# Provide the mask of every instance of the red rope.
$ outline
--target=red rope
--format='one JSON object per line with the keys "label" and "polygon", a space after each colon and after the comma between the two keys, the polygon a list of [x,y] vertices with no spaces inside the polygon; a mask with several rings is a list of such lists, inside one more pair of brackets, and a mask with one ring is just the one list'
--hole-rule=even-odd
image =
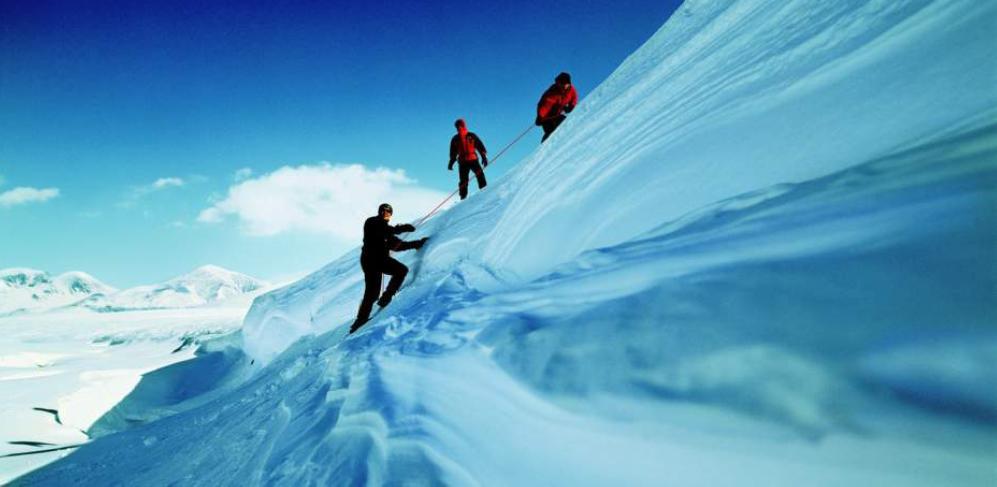
{"label": "red rope", "polygon": [[[442,201],[426,215],[417,221],[416,226],[420,225],[431,216],[436,213],[439,209],[458,193],[463,186],[467,184],[462,184]],[[490,160],[490,164],[493,164],[497,160],[510,148],[526,135],[534,126],[534,124],[530,124],[527,128],[500,151],[495,157]],[[485,171],[483,167],[481,171]]]}

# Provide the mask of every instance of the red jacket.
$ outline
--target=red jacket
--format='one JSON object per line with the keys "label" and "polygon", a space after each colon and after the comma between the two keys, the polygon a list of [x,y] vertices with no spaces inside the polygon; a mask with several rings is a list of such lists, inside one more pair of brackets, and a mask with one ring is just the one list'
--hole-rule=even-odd
{"label": "red jacket", "polygon": [[472,132],[466,131],[461,132],[452,137],[450,147],[450,158],[449,163],[452,164],[456,160],[463,162],[477,161],[478,159],[476,152],[480,152],[483,157],[487,157],[487,151],[483,143],[477,135]]}
{"label": "red jacket", "polygon": [[544,93],[538,103],[536,124],[539,125],[546,120],[551,119],[563,113],[570,113],[578,103],[577,92],[572,84],[566,91],[556,84],[552,84]]}

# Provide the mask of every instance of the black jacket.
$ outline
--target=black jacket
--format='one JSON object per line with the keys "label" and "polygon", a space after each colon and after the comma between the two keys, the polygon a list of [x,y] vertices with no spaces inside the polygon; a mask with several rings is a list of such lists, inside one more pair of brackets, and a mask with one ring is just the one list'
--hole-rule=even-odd
{"label": "black jacket", "polygon": [[407,250],[414,247],[408,242],[403,241],[394,235],[416,230],[411,224],[405,224],[394,226],[390,225],[381,216],[372,216],[365,221],[363,243],[361,258],[367,259],[388,257],[390,250]]}

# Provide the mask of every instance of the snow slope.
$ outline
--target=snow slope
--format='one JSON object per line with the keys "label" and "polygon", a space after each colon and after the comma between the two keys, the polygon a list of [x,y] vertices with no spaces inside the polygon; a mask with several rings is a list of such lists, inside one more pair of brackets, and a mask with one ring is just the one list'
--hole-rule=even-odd
{"label": "snow slope", "polygon": [[997,263],[997,66],[992,56],[997,3],[969,1],[731,1],[689,1],[582,104],[550,140],[496,183],[424,225],[415,236],[433,235],[425,249],[400,255],[413,271],[395,301],[354,337],[343,339],[363,289],[354,251],[299,282],[257,298],[244,323],[244,347],[255,363],[232,361],[231,374],[253,371],[247,381],[187,398],[197,405],[126,432],[102,437],[63,460],[13,482],[17,485],[72,483],[342,485],[994,485],[997,430],[996,360]]}
{"label": "snow slope", "polygon": [[[42,313],[19,314],[0,318],[0,419],[0,484],[61,457],[67,452],[60,451],[2,458],[6,455],[27,453],[81,443],[104,432],[103,425],[111,421],[110,416],[126,418],[129,424],[138,424],[154,413],[150,411],[120,415],[121,406],[116,407],[140,382],[147,383],[156,376],[154,370],[178,362],[189,360],[203,340],[228,334],[238,329],[248,307],[247,302],[240,307],[232,305],[189,309],[94,313],[84,308],[75,307]],[[198,376],[211,377],[211,371],[200,371]]]}
{"label": "snow slope", "polygon": [[[201,370],[181,382],[152,386],[165,373],[152,371],[190,359],[203,340],[237,331],[253,298],[270,286],[262,281],[215,266],[206,266],[161,284],[118,291],[79,271],[52,277],[45,272],[22,269],[0,270],[0,307],[17,309],[0,317],[0,418],[0,484],[61,457],[66,451],[36,452],[80,443],[109,431],[131,427],[183,408],[174,404],[185,390],[198,390],[192,383],[204,383],[219,374]],[[149,401],[119,403],[127,396],[139,396],[151,388],[158,391],[170,389],[172,394]],[[233,363],[241,358],[240,352],[231,356]],[[141,378],[144,387],[135,389]],[[219,382],[206,382],[216,387]]]}
{"label": "snow slope", "polygon": [[191,272],[159,284],[134,287],[113,294],[94,296],[80,305],[101,312],[146,309],[186,308],[218,303],[240,296],[263,291],[270,284],[243,274],[212,265],[207,265],[198,268]]}
{"label": "snow slope", "polygon": [[43,311],[75,304],[95,295],[112,293],[117,290],[82,272],[67,272],[54,277],[44,271],[22,268],[0,269],[0,316],[24,311]]}

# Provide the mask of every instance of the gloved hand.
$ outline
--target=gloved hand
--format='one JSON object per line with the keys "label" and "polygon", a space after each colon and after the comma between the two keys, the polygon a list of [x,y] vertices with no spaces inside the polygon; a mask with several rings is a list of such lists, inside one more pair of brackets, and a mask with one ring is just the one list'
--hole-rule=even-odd
{"label": "gloved hand", "polygon": [[409,224],[402,224],[397,227],[397,228],[403,232],[412,232],[416,230],[416,229],[413,225]]}
{"label": "gloved hand", "polygon": [[421,249],[426,242],[427,240],[428,242],[429,237],[424,237],[420,239],[419,240],[413,241],[413,247],[416,249]]}
{"label": "gloved hand", "polygon": [[482,156],[482,159],[483,167],[487,167],[489,163],[489,162],[486,156]]}
{"label": "gloved hand", "polygon": [[448,170],[452,171],[453,169],[454,161],[450,161],[448,164]]}

